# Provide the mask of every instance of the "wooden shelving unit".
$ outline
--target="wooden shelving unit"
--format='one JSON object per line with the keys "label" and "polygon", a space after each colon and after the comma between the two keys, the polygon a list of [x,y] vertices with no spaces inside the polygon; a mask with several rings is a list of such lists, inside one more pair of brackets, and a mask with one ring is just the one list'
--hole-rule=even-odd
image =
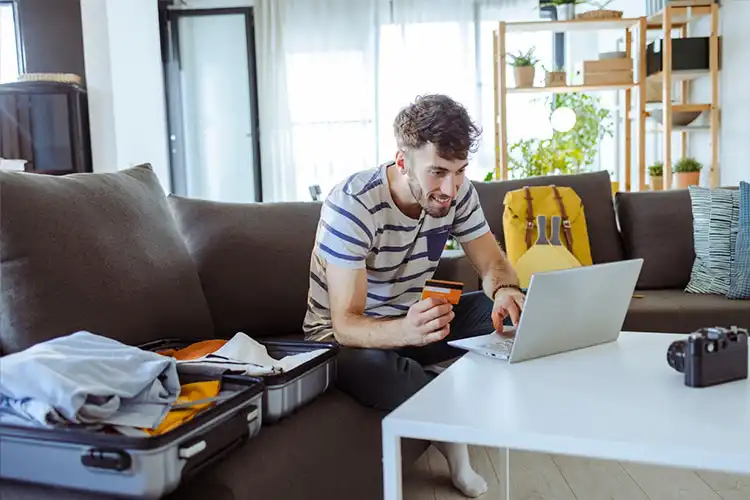
{"label": "wooden shelving unit", "polygon": [[[663,125],[662,125],[664,176],[663,189],[670,189],[672,185],[672,143],[673,133],[678,132],[682,135],[682,157],[687,156],[687,133],[709,129],[711,138],[710,186],[715,187],[719,182],[719,89],[718,4],[711,0],[670,0],[661,11],[647,18],[647,30],[660,30],[663,39],[662,62],[663,71],[646,77],[650,81],[657,82],[662,88]],[[709,69],[680,71],[672,71],[672,43],[674,30],[679,29],[681,38],[687,37],[689,24],[699,19],[710,17],[709,49]],[[672,116],[675,111],[698,111],[711,113],[709,127],[701,126],[673,127]],[[690,81],[707,77],[711,80],[711,98],[709,103],[687,103],[687,98],[690,92]],[[681,103],[673,103],[672,97],[673,85],[681,82]],[[640,111],[642,121],[647,115],[647,111],[643,107]],[[642,189],[645,180],[641,177]]]}
{"label": "wooden shelving unit", "polygon": [[[503,180],[508,179],[508,142],[507,138],[506,101],[507,94],[520,93],[555,93],[578,92],[625,91],[626,116],[630,116],[633,89],[637,89],[642,99],[639,126],[642,132],[645,128],[645,99],[646,81],[640,75],[645,75],[645,45],[647,22],[646,16],[637,18],[579,19],[562,21],[499,22],[494,34],[493,46],[494,50],[495,121],[495,142],[496,146],[495,169],[495,178]],[[507,87],[506,34],[516,32],[544,31],[563,33],[588,30],[625,30],[626,42],[626,57],[634,59],[638,66],[633,75],[638,75],[637,81],[614,84],[590,85],[575,85],[540,87],[512,88]],[[632,147],[632,127],[630,121],[626,119],[625,136],[625,191],[631,191]],[[645,168],[645,146],[644,133],[639,133],[639,168],[643,179]],[[632,32],[636,28],[641,38],[640,49],[636,55],[632,48]]]}
{"label": "wooden shelving unit", "polygon": [[[669,0],[662,11],[647,17],[608,19],[578,19],[563,21],[499,22],[494,34],[495,138],[495,179],[508,179],[508,148],[506,110],[506,95],[517,93],[546,93],[624,91],[624,119],[625,178],[623,187],[625,191],[648,189],[646,182],[646,120],[650,115],[646,105],[663,109],[663,125],[657,126],[663,138],[664,190],[672,187],[671,157],[672,137],[674,133],[682,134],[682,154],[687,155],[687,134],[710,131],[712,151],[710,170],[710,181],[713,186],[718,185],[719,177],[718,152],[719,129],[718,62],[718,5],[710,0]],[[634,59],[634,81],[621,84],[607,85],[573,85],[550,87],[513,88],[507,87],[506,34],[515,32],[546,31],[561,33],[590,30],[619,30],[624,30],[626,57]],[[687,37],[689,24],[710,15],[709,70],[672,71],[672,38],[674,30],[679,30],[682,37]],[[647,34],[649,30],[661,30],[663,39],[662,62],[663,71],[646,76]],[[710,112],[710,124],[681,127],[672,126],[672,114],[681,111]],[[690,103],[686,100],[690,90],[690,82],[702,78],[711,78],[711,101],[706,103]],[[633,125],[639,130],[636,152],[639,183],[636,187],[631,185],[633,162]],[[647,85],[660,85],[662,92],[661,103],[647,103]],[[681,103],[672,102],[672,91],[674,83],[681,83]]]}

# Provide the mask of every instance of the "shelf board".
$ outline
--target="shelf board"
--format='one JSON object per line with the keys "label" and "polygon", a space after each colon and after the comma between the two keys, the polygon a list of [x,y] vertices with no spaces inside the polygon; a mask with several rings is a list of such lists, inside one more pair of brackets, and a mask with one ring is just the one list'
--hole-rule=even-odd
{"label": "shelf board", "polygon": [[622,90],[635,87],[635,83],[629,82],[631,83],[609,84],[570,85],[562,86],[541,87],[543,86],[521,88],[507,87],[507,93],[557,93],[580,92],[599,91],[618,90]]}
{"label": "shelf board", "polygon": [[[711,14],[711,6],[714,2],[711,0],[670,0],[669,7],[671,10],[671,21],[672,27],[679,27],[686,24]],[[647,18],[647,29],[654,30],[663,29],[663,19],[664,9],[652,15]]]}
{"label": "shelf board", "polygon": [[[710,75],[710,71],[707,69],[697,69],[695,70],[673,70],[671,73],[671,80],[674,82],[688,81]],[[661,71],[647,76],[647,81],[650,83],[659,83],[662,81],[664,73]]]}
{"label": "shelf board", "polygon": [[567,32],[593,30],[620,29],[626,29],[638,24],[640,18],[615,18],[611,19],[577,19],[561,21],[539,21],[517,22],[508,22],[505,24],[506,28],[506,32],[537,32],[541,31],[560,32]]}
{"label": "shelf board", "polygon": [[[711,104],[680,104],[676,103],[672,105],[672,110],[678,112],[682,111],[689,112],[693,111],[697,112],[698,111],[702,112],[711,110]],[[660,105],[652,107],[655,109],[662,109],[663,105],[661,103],[657,103]]]}

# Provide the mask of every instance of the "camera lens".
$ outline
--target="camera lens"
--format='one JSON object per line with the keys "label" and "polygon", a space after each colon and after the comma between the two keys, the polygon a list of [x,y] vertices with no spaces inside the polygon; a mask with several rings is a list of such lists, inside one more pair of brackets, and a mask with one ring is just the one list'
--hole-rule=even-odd
{"label": "camera lens", "polygon": [[668,363],[672,368],[681,373],[684,373],[685,365],[685,352],[687,344],[683,339],[670,344],[667,351],[667,359]]}

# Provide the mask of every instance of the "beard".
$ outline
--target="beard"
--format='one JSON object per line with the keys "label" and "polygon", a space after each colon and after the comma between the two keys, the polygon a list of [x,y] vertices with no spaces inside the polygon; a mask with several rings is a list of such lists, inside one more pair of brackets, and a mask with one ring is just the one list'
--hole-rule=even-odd
{"label": "beard", "polygon": [[424,211],[429,215],[435,218],[445,217],[450,211],[451,205],[443,205],[436,200],[441,199],[446,199],[448,198],[438,191],[434,193],[429,193],[425,194],[417,179],[410,170],[407,170],[407,179],[408,185],[412,194]]}

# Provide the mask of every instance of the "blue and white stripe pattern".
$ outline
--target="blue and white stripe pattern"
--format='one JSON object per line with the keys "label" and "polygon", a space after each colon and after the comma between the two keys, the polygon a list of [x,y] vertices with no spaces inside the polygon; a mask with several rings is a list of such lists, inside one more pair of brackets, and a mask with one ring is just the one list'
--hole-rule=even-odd
{"label": "blue and white stripe pattern", "polygon": [[478,237],[489,231],[476,191],[468,178],[461,186],[449,213],[443,218],[434,218],[424,213],[418,220],[408,217],[397,208],[391,196],[386,172],[391,163],[355,174],[334,188],[323,205],[311,262],[307,310],[303,329],[308,339],[323,340],[332,335],[326,276],[326,267],[329,262],[341,266],[356,269],[365,268],[367,272],[368,288],[365,314],[375,317],[403,316],[419,297],[426,280],[433,276],[449,235],[461,243]]}
{"label": "blue and white stripe pattern", "polygon": [[695,259],[690,279],[685,292],[695,293],[728,295],[730,284],[730,277],[736,244],[736,240],[739,215],[739,191],[732,189],[712,189],[690,185],[689,190],[692,204]]}
{"label": "blue and white stripe pattern", "polygon": [[750,299],[750,182],[741,181],[740,184],[739,218],[737,231],[736,244],[730,279],[730,285],[727,297],[731,299]]}

